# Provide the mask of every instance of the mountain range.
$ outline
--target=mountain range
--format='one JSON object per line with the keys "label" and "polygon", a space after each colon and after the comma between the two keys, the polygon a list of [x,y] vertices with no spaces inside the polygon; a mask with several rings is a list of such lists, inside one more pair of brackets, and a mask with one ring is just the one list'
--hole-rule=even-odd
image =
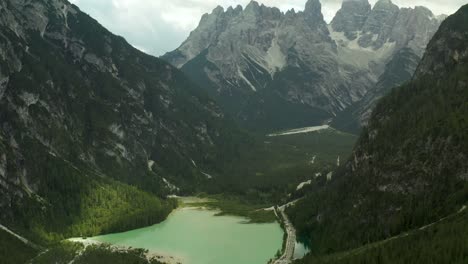
{"label": "mountain range", "polygon": [[256,130],[274,130],[321,124],[333,119],[336,127],[356,132],[361,124],[365,124],[376,100],[395,86],[409,80],[424,52],[426,46],[445,16],[437,17],[426,7],[400,8],[388,0],[380,0],[372,8],[367,0],[345,1],[329,25],[323,18],[320,0],[308,0],[303,12],[291,10],[285,13],[274,7],[268,7],[252,1],[244,9],[240,6],[225,10],[219,6],[210,14],[205,14],[196,28],[178,49],[163,56],[166,60],[183,71],[203,89],[216,99],[225,111],[233,116],[242,126]]}

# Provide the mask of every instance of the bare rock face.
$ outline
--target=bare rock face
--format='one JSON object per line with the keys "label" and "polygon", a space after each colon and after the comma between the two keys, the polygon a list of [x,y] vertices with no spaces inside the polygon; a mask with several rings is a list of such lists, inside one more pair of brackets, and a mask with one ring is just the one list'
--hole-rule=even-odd
{"label": "bare rock face", "polygon": [[324,18],[322,12],[321,13],[322,8],[321,4],[319,0],[310,0],[306,2],[306,3],[304,11],[304,15],[307,20],[311,26],[312,27],[319,27],[324,25]]}
{"label": "bare rock face", "polygon": [[[422,7],[401,9],[389,0],[381,0],[372,8],[367,0],[346,0],[329,26],[324,21],[319,0],[308,0],[303,12],[290,11],[283,13],[277,8],[263,6],[252,0],[243,10],[241,6],[225,9],[219,7],[202,17],[199,25],[178,49],[163,56],[164,59],[181,69],[200,85],[205,91],[214,96],[227,112],[234,116],[241,123],[250,128],[266,130],[317,124],[334,117],[359,102],[372,91],[388,68],[386,65],[403,49],[409,49],[420,58],[429,40],[437,29],[441,21],[427,9]],[[416,68],[413,64],[408,70],[410,76]]]}
{"label": "bare rock face", "polygon": [[391,33],[393,27],[397,18],[400,9],[389,0],[381,0],[376,3],[362,29],[363,36],[359,40],[359,44],[363,47],[372,47],[376,49],[381,48],[387,41]]}
{"label": "bare rock face", "polygon": [[356,39],[359,31],[361,31],[364,26],[371,11],[371,6],[367,0],[349,0],[343,2],[341,9],[339,10],[334,18],[331,23],[333,30],[337,32],[344,32],[346,37],[351,40]]}
{"label": "bare rock face", "polygon": [[[445,17],[435,17],[431,11],[425,7],[407,8],[399,9],[395,16],[395,6],[389,1],[379,1],[374,7],[362,29],[356,33],[360,37],[355,44],[362,48],[374,50],[379,55],[383,50],[388,52],[385,59],[379,64],[373,65],[379,69],[377,82],[375,84],[362,99],[344,111],[340,112],[334,120],[333,125],[343,130],[351,132],[358,132],[361,126],[366,126],[373,109],[380,98],[388,93],[391,89],[400,85],[411,79],[412,76],[423,55],[427,45],[434,34]],[[353,2],[345,2],[343,6],[352,4]]]}

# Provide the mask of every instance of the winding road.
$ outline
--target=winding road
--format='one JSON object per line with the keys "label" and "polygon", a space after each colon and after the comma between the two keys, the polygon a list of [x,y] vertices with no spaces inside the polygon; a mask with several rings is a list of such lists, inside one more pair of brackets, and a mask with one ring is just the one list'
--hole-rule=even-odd
{"label": "winding road", "polygon": [[278,210],[280,213],[283,220],[285,231],[286,229],[287,235],[286,246],[283,255],[273,262],[273,264],[287,264],[292,263],[294,252],[296,240],[296,231],[289,219],[284,211],[285,210],[285,206],[281,207],[279,207]]}

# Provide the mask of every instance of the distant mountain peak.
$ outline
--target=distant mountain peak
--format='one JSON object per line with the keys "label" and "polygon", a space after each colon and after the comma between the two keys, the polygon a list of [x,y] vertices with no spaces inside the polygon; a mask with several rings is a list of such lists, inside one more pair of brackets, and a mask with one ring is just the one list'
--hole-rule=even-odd
{"label": "distant mountain peak", "polygon": [[393,2],[390,0],[380,0],[375,4],[386,4],[389,5],[387,4],[393,5]]}
{"label": "distant mountain peak", "polygon": [[308,0],[306,3],[304,11],[304,13],[307,17],[311,18],[315,21],[323,21],[322,6],[320,0]]}
{"label": "distant mountain peak", "polygon": [[371,11],[371,6],[367,0],[350,0],[346,1],[343,1],[341,9],[337,13],[331,23],[333,30],[340,32],[344,32],[347,38],[352,40],[356,38],[357,36],[356,32],[361,30],[365,23]]}
{"label": "distant mountain peak", "polygon": [[224,13],[224,8],[222,6],[218,5],[217,7],[213,9],[212,13],[215,14]]}
{"label": "distant mountain peak", "polygon": [[[238,8],[238,13],[230,11],[215,17],[204,18],[204,21],[176,51],[166,54],[164,58],[199,81],[200,86],[206,87],[216,97],[222,98],[230,108],[232,114],[242,120],[268,117],[271,121],[280,119],[269,115],[276,111],[264,107],[269,104],[262,97],[264,93],[272,93],[270,97],[294,106],[308,113],[307,116],[316,116],[310,109],[322,111],[318,116],[329,118],[361,99],[377,81],[384,70],[386,64],[400,49],[409,48],[415,53],[415,57],[419,58],[430,38],[437,28],[439,22],[430,15],[420,15],[426,11],[421,10],[416,13],[413,9],[401,10],[390,1],[380,1],[373,9],[367,0],[359,0],[345,1],[329,27],[325,21],[322,12],[322,6],[320,0],[308,0],[302,13],[290,10],[285,13],[274,7],[267,7],[252,0],[244,9]],[[249,102],[248,106],[234,102],[235,98],[247,99],[253,93],[257,93],[259,103]]]}
{"label": "distant mountain peak", "polygon": [[387,7],[392,8],[397,7],[398,9],[398,6],[394,4],[391,0],[381,0],[377,1],[374,7],[375,8],[385,8]]}
{"label": "distant mountain peak", "polygon": [[248,5],[247,5],[245,9],[246,11],[252,9],[258,9],[260,6],[258,2],[256,1],[250,1]]}

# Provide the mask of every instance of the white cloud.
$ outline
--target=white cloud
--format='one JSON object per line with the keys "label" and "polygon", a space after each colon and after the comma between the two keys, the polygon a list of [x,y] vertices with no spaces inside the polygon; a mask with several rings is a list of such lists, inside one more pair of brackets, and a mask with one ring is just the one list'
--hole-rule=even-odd
{"label": "white cloud", "polygon": [[[131,44],[151,54],[159,56],[178,47],[188,35],[197,25],[202,15],[209,12],[219,5],[226,7],[239,5],[246,6],[251,0],[70,0],[114,33],[124,36]],[[396,4],[403,7],[421,5],[431,8],[436,14],[451,14],[464,4],[466,0],[392,0]],[[307,0],[258,0],[268,6],[275,6],[284,11],[291,9],[302,10]],[[342,0],[321,0],[323,7],[323,12],[326,20],[330,21],[340,7]],[[378,0],[369,0],[373,4]]]}

